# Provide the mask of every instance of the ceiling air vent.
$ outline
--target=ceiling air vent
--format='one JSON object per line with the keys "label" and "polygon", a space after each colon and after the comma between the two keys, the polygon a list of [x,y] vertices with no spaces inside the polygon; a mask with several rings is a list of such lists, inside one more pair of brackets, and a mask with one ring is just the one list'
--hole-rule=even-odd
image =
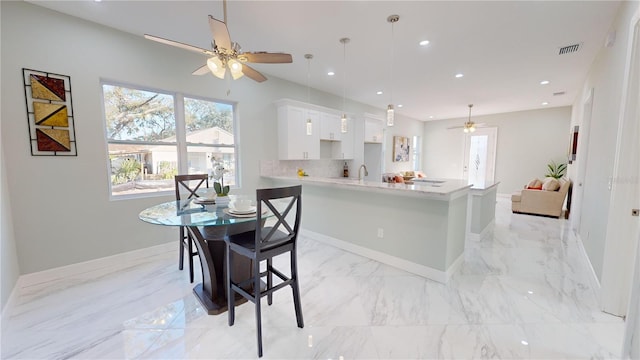
{"label": "ceiling air vent", "polygon": [[579,50],[580,46],[580,44],[574,44],[572,45],[566,46],[559,49],[559,55],[561,55],[576,52]]}
{"label": "ceiling air vent", "polygon": [[553,96],[560,96],[565,94],[565,91],[561,91],[559,92],[555,92],[554,91]]}

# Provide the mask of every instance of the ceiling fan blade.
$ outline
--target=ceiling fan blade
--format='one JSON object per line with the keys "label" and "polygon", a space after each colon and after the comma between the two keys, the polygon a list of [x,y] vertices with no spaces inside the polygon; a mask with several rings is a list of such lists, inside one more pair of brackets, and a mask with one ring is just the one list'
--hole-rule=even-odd
{"label": "ceiling fan blade", "polygon": [[192,72],[192,75],[204,75],[210,73],[210,71],[207,65],[208,64],[206,64],[201,67],[197,69]]}
{"label": "ceiling fan blade", "polygon": [[281,53],[255,52],[248,53],[243,53],[238,56],[239,60],[254,63],[292,63],[292,58],[291,54]]}
{"label": "ceiling fan blade", "polygon": [[229,50],[231,49],[231,42],[229,32],[226,24],[223,22],[214,18],[209,14],[209,23],[213,38],[216,46]]}
{"label": "ceiling fan blade", "polygon": [[267,78],[259,72],[249,66],[245,64],[242,64],[242,70],[243,74],[255,81],[260,82],[267,80]]}
{"label": "ceiling fan blade", "polygon": [[147,39],[151,40],[168,45],[203,54],[211,56],[215,54],[210,50],[205,49],[190,45],[175,41],[166,39],[159,37],[147,34],[143,35]]}

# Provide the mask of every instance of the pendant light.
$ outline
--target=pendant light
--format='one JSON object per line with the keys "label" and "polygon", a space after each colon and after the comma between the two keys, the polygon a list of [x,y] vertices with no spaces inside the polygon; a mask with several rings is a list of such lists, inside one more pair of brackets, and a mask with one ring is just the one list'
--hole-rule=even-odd
{"label": "pendant light", "polygon": [[345,37],[340,39],[340,41],[343,45],[343,62],[344,66],[343,73],[343,103],[342,107],[343,113],[341,119],[340,127],[341,129],[341,133],[346,133],[348,130],[348,123],[345,110],[346,88],[346,44],[350,42],[350,39]]}
{"label": "pendant light", "polygon": [[394,24],[399,21],[399,15],[391,15],[387,17],[387,21],[391,24],[392,31],[391,48],[391,55],[390,78],[391,82],[390,93],[390,103],[387,108],[387,126],[394,126],[394,122],[395,118],[393,100],[393,84],[394,50]]}
{"label": "pendant light", "polygon": [[[313,56],[312,54],[305,54],[304,56],[308,63],[307,76],[307,103],[310,103],[310,63]],[[313,131],[313,126],[312,121],[310,117],[309,116],[306,122],[306,135],[312,135]]]}

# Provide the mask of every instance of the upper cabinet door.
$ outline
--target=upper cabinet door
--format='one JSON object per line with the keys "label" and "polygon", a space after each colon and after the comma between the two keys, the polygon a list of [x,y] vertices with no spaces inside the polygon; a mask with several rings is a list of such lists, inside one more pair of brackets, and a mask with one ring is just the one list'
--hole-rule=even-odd
{"label": "upper cabinet door", "polygon": [[[320,145],[319,141],[320,121],[319,113],[317,111],[309,110],[299,107],[286,105],[278,106],[278,148],[280,160],[295,160],[320,159]],[[307,125],[311,121],[310,134],[307,130]]]}
{"label": "upper cabinet door", "polygon": [[322,112],[320,114],[320,140],[339,141],[341,140],[341,132],[340,130],[341,120],[340,115]]}
{"label": "upper cabinet door", "polygon": [[383,133],[384,125],[383,121],[375,119],[369,118],[365,118],[365,122],[364,141],[366,143],[383,143]]}

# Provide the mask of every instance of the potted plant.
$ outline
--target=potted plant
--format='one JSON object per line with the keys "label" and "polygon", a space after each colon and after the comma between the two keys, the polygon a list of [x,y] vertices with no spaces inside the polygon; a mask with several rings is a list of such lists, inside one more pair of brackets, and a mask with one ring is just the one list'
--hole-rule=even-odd
{"label": "potted plant", "polygon": [[224,173],[229,172],[225,167],[223,161],[218,161],[213,156],[211,160],[212,162],[212,172],[210,178],[214,178],[214,183],[213,185],[215,190],[218,197],[223,197],[229,195],[230,188],[228,185],[224,185]]}
{"label": "potted plant", "polygon": [[561,178],[565,175],[567,167],[567,163],[562,163],[558,164],[554,161],[551,161],[551,162],[547,164],[548,170],[546,176],[547,177],[552,177],[556,179],[560,179]]}

